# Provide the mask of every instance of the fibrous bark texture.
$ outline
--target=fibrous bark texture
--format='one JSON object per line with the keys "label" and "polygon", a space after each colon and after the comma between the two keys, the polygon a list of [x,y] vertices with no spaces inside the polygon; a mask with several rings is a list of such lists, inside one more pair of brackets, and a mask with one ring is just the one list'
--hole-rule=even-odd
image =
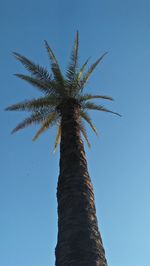
{"label": "fibrous bark texture", "polygon": [[98,228],[92,183],[89,176],[87,166],[83,144],[80,134],[80,122],[79,118],[80,106],[75,102],[70,100],[67,104],[60,105],[60,110],[62,119],[61,124],[61,133],[60,156],[60,173],[58,181],[57,195],[58,203],[58,239],[55,252],[56,254],[56,266],[106,266],[107,263],[101,237]]}

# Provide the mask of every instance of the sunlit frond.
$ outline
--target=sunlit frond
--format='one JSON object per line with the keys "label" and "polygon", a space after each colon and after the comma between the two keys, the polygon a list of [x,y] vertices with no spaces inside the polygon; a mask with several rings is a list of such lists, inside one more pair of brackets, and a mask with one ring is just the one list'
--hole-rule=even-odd
{"label": "sunlit frond", "polygon": [[34,137],[33,140],[34,141],[46,130],[55,122],[56,122],[57,113],[56,112],[52,112],[52,114],[51,112],[47,118],[46,118],[42,124],[41,128],[40,128]]}
{"label": "sunlit frond", "polygon": [[37,79],[26,75],[20,74],[15,74],[15,76],[17,76],[19,78],[24,80],[33,86],[37,88],[41,91],[47,94],[50,94],[55,93],[55,89],[54,91],[53,88],[50,88],[50,81],[48,84],[48,81],[40,80]]}
{"label": "sunlit frond", "polygon": [[38,123],[43,120],[43,114],[42,116],[41,112],[38,112],[34,113],[29,117],[25,119],[14,128],[11,133],[14,133],[21,129],[22,129],[32,124],[34,124]]}
{"label": "sunlit frond", "polygon": [[10,111],[38,111],[38,109],[42,109],[44,107],[48,107],[50,111],[51,107],[52,108],[54,109],[59,103],[59,99],[58,99],[55,97],[47,96],[49,97],[42,97],[37,99],[27,100],[24,101],[10,106],[5,109],[5,110]]}
{"label": "sunlit frond", "polygon": [[96,99],[97,98],[109,100],[113,101],[113,98],[108,96],[100,95],[85,94],[80,96],[79,95],[79,99],[82,103],[82,101],[86,101],[92,99]]}
{"label": "sunlit frond", "polygon": [[93,124],[91,119],[87,112],[83,111],[82,109],[80,112],[81,117],[88,123],[96,135],[98,135],[96,128]]}
{"label": "sunlit frond", "polygon": [[45,80],[39,80],[30,76],[21,74],[16,74],[14,75],[23,80],[24,80],[33,86],[37,88],[44,93],[50,95],[56,95],[56,97],[59,93],[60,95],[60,90],[59,90],[57,85],[53,80],[49,81]]}
{"label": "sunlit frond", "polygon": [[88,58],[82,66],[79,71],[77,75],[77,80],[80,81],[80,79],[82,76],[88,63],[90,58]]}
{"label": "sunlit frond", "polygon": [[50,76],[47,70],[44,68],[36,64],[35,64],[24,56],[20,55],[19,53],[13,52],[13,54],[17,60],[19,60],[29,72],[37,78],[41,80],[49,80],[50,78]]}
{"label": "sunlit frond", "polygon": [[55,80],[59,83],[57,84],[61,84],[59,85],[62,86],[64,90],[64,81],[61,71],[59,67],[59,65],[55,56],[52,50],[46,40],[43,42],[45,42],[45,46],[49,56],[51,63],[51,69],[52,69]]}
{"label": "sunlit frond", "polygon": [[82,108],[85,109],[96,110],[106,112],[107,112],[120,116],[122,116],[118,113],[114,112],[110,110],[109,110],[101,105],[98,105],[94,103],[90,102],[86,102],[82,104]]}
{"label": "sunlit frond", "polygon": [[61,125],[59,124],[57,128],[56,139],[55,137],[54,148],[54,154],[56,151],[57,147],[60,142],[61,136]]}
{"label": "sunlit frond", "polygon": [[75,79],[73,83],[73,94],[74,96],[78,96],[78,94],[81,88],[80,85],[81,81],[80,83],[80,79],[84,73],[84,72],[89,60],[89,57],[84,64],[82,66],[78,72],[75,77]]}
{"label": "sunlit frond", "polygon": [[83,78],[80,83],[80,87],[82,90],[88,80],[90,76],[96,67],[102,60],[107,53],[106,51],[96,62],[92,64],[88,71],[83,77]]}
{"label": "sunlit frond", "polygon": [[[71,56],[71,61],[68,68],[67,69],[67,73],[66,75],[67,79],[67,83],[70,88],[72,84],[72,83],[75,78],[76,70],[78,59],[78,47],[79,43],[78,36],[78,30],[76,33],[74,44],[73,50]],[[72,88],[71,88],[69,89],[74,89]]]}
{"label": "sunlit frond", "polygon": [[89,148],[91,147],[90,143],[88,139],[87,135],[83,121],[80,119],[80,130],[83,136],[86,141]]}

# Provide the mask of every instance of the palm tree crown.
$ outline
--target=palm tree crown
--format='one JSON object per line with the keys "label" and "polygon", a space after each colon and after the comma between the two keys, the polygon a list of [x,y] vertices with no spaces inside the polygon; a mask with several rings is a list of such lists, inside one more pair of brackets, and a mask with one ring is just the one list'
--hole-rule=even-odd
{"label": "palm tree crown", "polygon": [[90,145],[85,129],[84,122],[85,120],[93,130],[96,135],[97,131],[87,111],[90,110],[95,110],[112,113],[120,116],[119,114],[108,109],[101,105],[96,104],[90,100],[98,98],[108,100],[114,100],[110,97],[101,95],[84,94],[83,90],[91,74],[96,67],[102,60],[107,53],[104,53],[96,62],[91,65],[87,71],[86,70],[89,60],[87,59],[85,63],[78,69],[78,48],[79,44],[78,31],[76,33],[73,50],[71,54],[71,60],[66,72],[66,77],[63,76],[56,58],[53,52],[47,42],[45,40],[45,45],[51,64],[51,74],[44,68],[34,63],[25,57],[15,52],[13,53],[16,59],[20,61],[23,65],[30,73],[30,75],[16,74],[16,76],[26,81],[44,93],[44,97],[42,97],[21,102],[10,106],[5,109],[7,110],[14,111],[16,110],[27,111],[31,112],[31,115],[20,123],[13,129],[12,133],[13,133],[30,125],[36,123],[40,123],[40,128],[32,140],[35,140],[46,130],[50,127],[56,124],[58,128],[57,131],[54,148],[56,148],[60,140],[61,134],[61,108],[70,102],[72,102],[80,106],[80,130],[88,144],[89,147]]}

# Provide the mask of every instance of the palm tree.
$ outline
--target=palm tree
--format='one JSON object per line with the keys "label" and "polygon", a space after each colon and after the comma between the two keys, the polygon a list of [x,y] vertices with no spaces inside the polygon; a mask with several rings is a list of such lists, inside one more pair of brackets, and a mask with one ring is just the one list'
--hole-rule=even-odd
{"label": "palm tree", "polygon": [[92,183],[88,173],[87,165],[81,133],[87,142],[88,146],[90,146],[85,127],[84,122],[87,122],[96,135],[97,133],[96,129],[87,111],[94,110],[111,113],[116,115],[120,114],[109,110],[104,107],[93,102],[91,100],[97,98],[107,100],[113,100],[110,96],[84,94],[83,90],[91,74],[96,67],[102,60],[106,53],[105,53],[94,63],[86,70],[89,60],[88,60],[78,69],[78,45],[79,47],[78,32],[76,34],[70,62],[66,72],[66,78],[62,74],[59,65],[53,52],[45,40],[45,45],[51,64],[51,74],[44,68],[34,63],[25,57],[15,52],[13,54],[23,65],[30,73],[31,75],[16,74],[16,76],[26,81],[44,93],[44,96],[37,99],[28,100],[13,105],[6,108],[6,110],[13,111],[27,111],[31,112],[30,116],[16,126],[11,133],[13,133],[30,125],[39,123],[40,127],[33,139],[35,140],[46,130],[55,124],[57,127],[57,131],[54,148],[55,150],[60,141],[60,172],[58,180],[57,194],[58,206],[58,239],[55,252],[56,256],[56,266],[78,266],[82,265],[91,266],[106,266],[107,263],[101,237],[98,228]]}

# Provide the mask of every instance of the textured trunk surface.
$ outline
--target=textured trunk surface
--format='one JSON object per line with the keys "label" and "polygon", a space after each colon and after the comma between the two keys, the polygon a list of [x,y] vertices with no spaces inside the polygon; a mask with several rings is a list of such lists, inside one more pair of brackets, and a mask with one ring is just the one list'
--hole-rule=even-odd
{"label": "textured trunk surface", "polygon": [[80,106],[75,103],[71,102],[61,107],[62,121],[62,126],[60,152],[60,172],[57,191],[58,209],[58,240],[55,252],[56,254],[56,266],[106,266],[107,264],[101,237],[98,229],[92,184],[88,172],[83,143],[80,136],[79,125],[79,112]]}

